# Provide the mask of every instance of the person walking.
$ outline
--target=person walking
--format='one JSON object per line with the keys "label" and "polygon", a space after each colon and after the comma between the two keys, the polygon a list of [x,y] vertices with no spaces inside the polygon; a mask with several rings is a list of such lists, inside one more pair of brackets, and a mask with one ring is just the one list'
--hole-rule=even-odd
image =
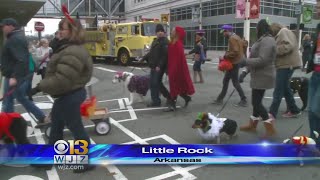
{"label": "person walking", "polygon": [[282,98],[285,97],[286,103],[288,107],[288,111],[281,116],[288,118],[295,117],[301,114],[300,110],[297,106],[294,99],[292,91],[290,87],[290,78],[292,77],[294,70],[300,68],[302,64],[301,57],[300,59],[298,44],[296,36],[292,31],[281,25],[277,23],[273,23],[271,26],[272,35],[273,35],[276,41],[277,47],[277,55],[275,63],[276,69],[276,82],[273,94],[273,100],[269,110],[270,115],[276,120],[279,107],[281,103]]}
{"label": "person walking", "polygon": [[37,48],[35,56],[36,60],[37,61],[39,65],[37,74],[42,76],[41,77],[43,80],[45,75],[47,65],[50,59],[49,56],[50,56],[50,52],[52,52],[52,50],[50,46],[49,48],[49,43],[47,39],[45,38],[44,38],[40,40],[40,46],[41,47]]}
{"label": "person walking", "polygon": [[[75,140],[86,140],[90,145],[90,139],[83,125],[80,111],[80,107],[86,98],[86,93],[85,86],[90,80],[92,76],[93,68],[92,60],[90,55],[84,46],[85,38],[85,34],[80,21],[71,18],[60,20],[59,27],[62,39],[54,50],[53,54],[47,67],[46,75],[37,86],[32,89],[32,94],[35,94],[39,92],[44,92],[55,98],[51,113],[51,130],[48,144],[52,145],[57,141],[63,139],[63,132],[65,125],[72,133]],[[91,170],[95,167],[90,165],[85,165],[83,169],[75,169],[74,172],[79,173]]]}
{"label": "person walking", "polygon": [[228,88],[230,79],[231,79],[234,87],[238,92],[240,96],[241,100],[240,102],[235,105],[239,106],[243,106],[243,107],[247,106],[247,99],[239,82],[239,67],[238,63],[244,58],[243,43],[242,39],[232,31],[233,27],[230,25],[223,25],[221,31],[227,39],[228,37],[228,49],[224,55],[224,59],[226,59],[232,62],[233,66],[233,68],[225,73],[223,80],[223,86],[222,90],[217,98],[213,103],[214,104],[219,104],[219,105],[223,103],[223,100],[226,95]]}
{"label": "person walking", "polygon": [[187,107],[191,100],[190,96],[194,94],[195,90],[191,79],[190,74],[185,55],[183,42],[186,34],[185,30],[182,27],[178,26],[172,30],[171,35],[171,41],[168,47],[168,76],[170,89],[170,93],[171,99],[175,102],[164,111],[176,111],[176,101],[179,94],[183,98],[185,102],[184,107]]}
{"label": "person walking", "polygon": [[309,34],[306,34],[303,39],[303,49],[302,58],[303,62],[302,69],[304,72],[306,68],[306,64],[312,56],[312,47],[311,38]]}
{"label": "person walking", "polygon": [[33,72],[30,72],[29,65],[30,55],[28,47],[28,43],[24,35],[23,31],[19,29],[18,23],[15,19],[11,18],[7,18],[2,20],[0,24],[1,27],[6,39],[3,49],[1,61],[1,72],[3,77],[5,77],[4,82],[4,87],[2,108],[2,112],[10,113],[15,111],[14,108],[14,99],[16,98],[18,102],[20,102],[27,112],[29,112],[33,114],[37,120],[38,125],[43,125],[47,124],[46,120],[46,116],[28,97],[27,99],[27,94],[30,89],[30,84],[32,80]]}
{"label": "person walking", "polygon": [[[310,137],[316,140],[317,145],[320,150],[320,139],[315,137],[314,131],[318,132],[319,134],[320,130],[320,22],[317,26],[315,39],[313,39],[314,45],[313,44],[312,57],[308,60],[307,71],[306,69],[307,74],[312,73],[312,74],[309,81],[308,102],[308,116],[310,132]],[[317,10],[317,15],[320,16],[320,1],[317,1],[317,5],[316,12]]]}
{"label": "person walking", "polygon": [[239,78],[239,82],[243,82],[244,77],[249,73],[251,74],[250,86],[252,90],[252,100],[253,112],[251,116],[248,124],[240,127],[240,131],[256,131],[257,126],[259,121],[263,121],[264,126],[266,131],[265,137],[269,137],[274,135],[275,131],[273,123],[273,119],[269,118],[268,112],[262,103],[266,90],[274,88],[275,78],[275,65],[274,65],[276,57],[276,43],[274,39],[271,34],[271,30],[269,25],[265,19],[263,19],[258,22],[257,27],[257,41],[253,45],[251,51],[250,57],[244,61],[238,64],[242,67],[246,65],[246,70],[243,71]]}
{"label": "person walking", "polygon": [[[205,62],[206,58],[206,52],[207,50],[206,41],[204,37],[204,31],[202,30],[198,30],[196,33],[195,41],[195,45],[194,48],[186,55],[194,54],[193,74],[193,82],[196,83],[204,83],[203,76],[201,68],[201,65]],[[199,76],[199,81],[197,81],[197,76]]]}
{"label": "person walking", "polygon": [[169,91],[167,89],[164,85],[162,81],[164,73],[167,71],[168,53],[167,51],[169,42],[167,37],[165,36],[165,32],[164,28],[162,24],[157,24],[156,27],[156,32],[157,36],[152,43],[151,47],[150,52],[143,57],[141,61],[147,61],[151,70],[150,71],[150,87],[152,103],[148,104],[148,107],[153,107],[160,106],[161,104],[160,93],[167,99],[167,104],[172,104],[173,102],[170,97]]}

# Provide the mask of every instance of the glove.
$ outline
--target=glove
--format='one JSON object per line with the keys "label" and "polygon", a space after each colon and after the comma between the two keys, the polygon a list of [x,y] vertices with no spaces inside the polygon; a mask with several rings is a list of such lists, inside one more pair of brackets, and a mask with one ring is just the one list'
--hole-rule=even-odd
{"label": "glove", "polygon": [[41,91],[38,84],[37,86],[33,88],[29,91],[28,96],[32,96],[38,93],[38,92],[42,92]]}
{"label": "glove", "polygon": [[242,60],[241,62],[240,60],[239,67],[241,68],[245,67],[247,64],[246,60]]}
{"label": "glove", "polygon": [[243,83],[244,81],[244,79],[248,73],[245,71],[244,71],[240,74],[239,79],[239,83]]}

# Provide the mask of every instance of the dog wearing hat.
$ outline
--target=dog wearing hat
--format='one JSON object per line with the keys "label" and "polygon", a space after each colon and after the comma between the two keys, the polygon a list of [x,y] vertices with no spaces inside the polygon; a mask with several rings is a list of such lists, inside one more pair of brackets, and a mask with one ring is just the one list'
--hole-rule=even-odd
{"label": "dog wearing hat", "polygon": [[236,121],[226,118],[218,118],[212,114],[210,113],[200,112],[202,113],[199,113],[197,118],[192,126],[193,129],[197,129],[199,134],[203,139],[208,140],[212,140],[216,139],[217,140],[217,144],[220,144],[220,136],[222,133],[226,133],[229,137],[230,138],[234,137],[236,135],[236,131],[238,126]]}

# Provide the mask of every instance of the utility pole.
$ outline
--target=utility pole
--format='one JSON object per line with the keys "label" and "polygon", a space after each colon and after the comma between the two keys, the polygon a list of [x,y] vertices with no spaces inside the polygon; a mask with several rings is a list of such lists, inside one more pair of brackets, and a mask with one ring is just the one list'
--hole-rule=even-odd
{"label": "utility pole", "polygon": [[297,16],[297,26],[296,31],[298,43],[299,50],[301,46],[302,28],[301,30],[300,28],[301,23],[302,19],[303,13],[302,11],[303,11],[304,0],[299,0],[298,8],[300,8],[299,14]]}
{"label": "utility pole", "polygon": [[[244,29],[244,37],[248,42],[248,46],[250,46],[250,0],[246,0],[245,11]],[[248,55],[249,49],[250,48],[247,48],[247,52],[246,53],[245,51],[246,55]]]}
{"label": "utility pole", "polygon": [[200,5],[199,12],[199,30],[202,30],[202,0],[199,0]]}

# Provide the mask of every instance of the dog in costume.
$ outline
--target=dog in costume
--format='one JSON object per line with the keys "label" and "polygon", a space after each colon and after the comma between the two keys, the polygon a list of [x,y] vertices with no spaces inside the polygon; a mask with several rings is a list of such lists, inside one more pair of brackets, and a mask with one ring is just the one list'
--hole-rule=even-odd
{"label": "dog in costume", "polygon": [[[306,150],[311,150],[314,154],[318,156],[320,155],[320,151],[317,147],[317,145],[316,140],[306,136],[294,136],[294,137],[287,139],[284,140],[283,143],[288,144],[293,144],[298,145],[298,147],[297,152],[299,157],[302,156],[303,152]],[[315,131],[313,131],[314,134],[317,139],[319,138],[319,133]],[[300,160],[300,166],[303,166],[304,164],[302,160]]]}
{"label": "dog in costume", "polygon": [[14,143],[19,144],[30,144],[28,139],[27,138],[27,128],[28,126],[26,120],[18,113],[7,113],[1,112],[0,115],[0,139],[3,139],[6,144],[10,144]]}
{"label": "dog in costume", "polygon": [[203,113],[199,113],[197,118],[192,126],[193,129],[197,129],[200,136],[206,140],[212,140],[216,139],[218,144],[220,144],[220,135],[225,132],[231,139],[234,135],[235,137],[236,131],[238,126],[236,121],[226,118],[218,118],[212,114],[211,113],[207,113],[201,112]]}

